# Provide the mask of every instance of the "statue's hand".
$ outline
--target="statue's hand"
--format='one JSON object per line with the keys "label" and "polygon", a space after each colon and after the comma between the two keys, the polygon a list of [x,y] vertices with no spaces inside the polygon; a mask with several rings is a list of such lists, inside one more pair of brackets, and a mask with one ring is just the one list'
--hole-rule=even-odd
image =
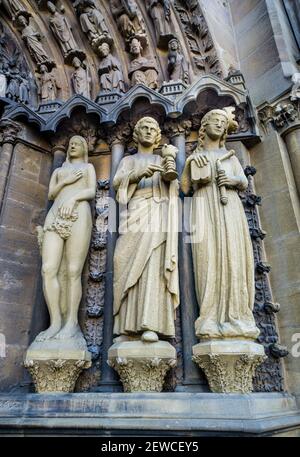
{"label": "statue's hand", "polygon": [[200,168],[202,168],[208,164],[209,162],[209,161],[206,156],[206,155],[201,154],[197,152],[196,153],[192,153],[190,157],[188,158],[189,162],[190,162],[194,161],[196,165]]}
{"label": "statue's hand", "polygon": [[149,165],[143,169],[141,171],[138,176],[141,180],[144,177],[148,178],[152,176],[156,172],[164,172],[164,167],[163,167],[159,165],[158,165],[153,164]]}
{"label": "statue's hand", "polygon": [[83,171],[81,170],[78,170],[74,171],[64,179],[64,182],[66,185],[71,184],[75,182],[83,177]]}
{"label": "statue's hand", "polygon": [[224,170],[220,170],[216,179],[217,181],[218,186],[220,187],[224,186],[228,188],[234,188],[239,186],[240,182],[239,178],[234,176],[227,175],[225,171]]}
{"label": "statue's hand", "polygon": [[76,202],[75,199],[70,199],[62,204],[59,208],[59,214],[61,218],[65,219],[69,219],[72,215],[74,208]]}

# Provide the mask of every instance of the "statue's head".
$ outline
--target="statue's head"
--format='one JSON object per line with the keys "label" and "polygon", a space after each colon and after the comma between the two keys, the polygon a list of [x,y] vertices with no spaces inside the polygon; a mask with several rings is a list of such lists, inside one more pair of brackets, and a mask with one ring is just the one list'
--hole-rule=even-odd
{"label": "statue's head", "polygon": [[45,64],[41,64],[43,65],[40,65],[40,73],[44,74],[42,73],[47,73],[48,71],[47,66]]}
{"label": "statue's head", "polygon": [[77,135],[70,137],[67,153],[67,157],[66,162],[72,162],[72,160],[81,158],[83,162],[88,162],[88,146],[86,140],[81,136]]}
{"label": "statue's head", "polygon": [[153,146],[153,150],[154,149],[158,148],[161,140],[161,131],[158,122],[154,118],[150,117],[144,117],[139,120],[135,126],[133,134],[133,139],[136,145],[140,144],[144,146],[149,147]]}
{"label": "statue's head", "polygon": [[18,22],[20,26],[25,27],[29,24],[29,20],[24,16],[23,15],[19,15],[18,18]]}
{"label": "statue's head", "polygon": [[47,7],[50,13],[54,14],[56,11],[56,6],[50,1],[47,2]]}
{"label": "statue's head", "polygon": [[79,58],[78,57],[74,57],[72,61],[72,63],[73,67],[78,68],[81,66],[81,62]]}
{"label": "statue's head", "polygon": [[133,38],[130,43],[130,53],[133,53],[131,54],[136,55],[142,52],[142,48],[143,50],[141,43],[137,38]]}
{"label": "statue's head", "polygon": [[[230,122],[230,112],[223,109],[215,109],[208,112],[202,119],[198,137],[198,149],[203,149],[203,147],[205,136],[209,137],[211,140],[215,141],[219,139],[219,146],[222,147],[224,146],[227,136]],[[233,119],[232,117],[232,122],[234,122]]]}
{"label": "statue's head", "polygon": [[170,40],[168,44],[168,47],[170,51],[174,51],[179,50],[180,46],[179,47],[179,42],[177,38],[174,38]]}
{"label": "statue's head", "polygon": [[109,55],[110,51],[110,47],[108,43],[104,42],[98,47],[99,54],[103,57],[107,57]]}

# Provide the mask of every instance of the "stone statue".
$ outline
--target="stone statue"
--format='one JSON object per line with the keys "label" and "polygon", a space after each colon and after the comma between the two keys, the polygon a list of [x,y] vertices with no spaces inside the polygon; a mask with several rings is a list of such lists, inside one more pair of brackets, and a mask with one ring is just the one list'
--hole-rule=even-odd
{"label": "stone statue", "polygon": [[300,100],[300,74],[299,72],[293,74],[292,79],[293,84],[291,92],[291,98],[290,96],[291,101],[295,101]]}
{"label": "stone statue", "polygon": [[123,37],[128,41],[136,36],[145,36],[145,29],[144,22],[135,0],[113,0],[110,2],[110,6],[112,13],[116,20],[119,29]]}
{"label": "stone statue", "polygon": [[6,92],[6,96],[12,100],[17,101],[19,100],[19,94],[20,78],[19,73],[17,69],[14,69],[12,64],[9,64],[8,78],[8,82]]}
{"label": "stone statue", "polygon": [[62,51],[65,58],[70,52],[79,49],[76,43],[72,32],[71,27],[67,19],[63,13],[65,8],[61,8],[62,13],[58,12],[56,6],[52,2],[48,1],[47,4],[48,9],[51,14],[49,21],[50,27],[60,46]]}
{"label": "stone statue", "polygon": [[7,77],[8,73],[7,68],[7,64],[4,63],[4,61],[1,65],[0,72],[0,97],[4,97],[6,96],[7,86]]}
{"label": "stone statue", "polygon": [[43,289],[50,316],[50,327],[37,336],[36,341],[43,341],[51,339],[76,339],[77,335],[82,338],[81,332],[78,322],[78,310],[82,294],[81,276],[88,250],[91,236],[92,224],[91,210],[88,201],[95,197],[96,187],[96,179],[94,167],[88,163],[88,147],[85,139],[80,136],[74,136],[70,139],[66,160],[61,167],[55,170],[52,175],[49,186],[49,200],[53,200],[54,202],[46,217],[41,241]]}
{"label": "stone statue", "polygon": [[86,33],[91,44],[97,43],[99,45],[101,41],[106,39],[104,38],[109,38],[109,31],[106,25],[104,17],[95,5],[93,1],[89,1],[87,2],[83,2],[79,10],[80,12],[80,22],[82,30]]}
{"label": "stone statue", "polygon": [[200,317],[196,320],[195,327],[197,337],[202,339],[213,338],[242,338],[255,339],[260,334],[253,317],[254,295],[254,263],[252,246],[246,216],[237,191],[247,189],[248,182],[240,163],[233,151],[228,152],[224,147],[228,130],[232,124],[233,120],[229,110],[212,110],[203,117],[199,134],[198,146],[186,162],[181,183],[183,192],[187,194],[192,187],[194,190],[191,213],[191,237],[196,293],[200,310]]}
{"label": "stone statue", "polygon": [[180,51],[180,46],[179,42],[177,38],[174,38],[169,41],[168,46],[169,51],[168,56],[168,65],[169,79],[175,81],[181,80],[186,84],[190,84],[189,72],[189,68],[188,63]]}
{"label": "stone statue", "polygon": [[87,67],[84,68],[82,63],[78,57],[74,57],[72,63],[72,64],[75,69],[75,70],[72,74],[71,78],[73,87],[75,93],[78,94],[85,96],[85,97],[90,99],[91,97],[91,87],[90,89],[91,82],[91,78],[89,74],[88,69]]}
{"label": "stone statue", "polygon": [[147,0],[146,4],[150,15],[153,21],[155,29],[157,42],[158,47],[162,47],[163,48],[167,46],[169,39],[173,37],[170,24],[170,16],[171,12],[170,7],[170,0]]}
{"label": "stone statue", "polygon": [[139,84],[143,84],[149,87],[154,90],[158,88],[158,72],[157,67],[155,63],[152,59],[148,58],[142,56],[142,51],[143,49],[140,41],[136,38],[133,38],[130,44],[130,52],[134,58],[131,63],[129,69],[129,77],[131,81],[132,86]]}
{"label": "stone statue", "polygon": [[58,90],[61,88],[58,81],[58,77],[57,79],[51,70],[49,73],[47,66],[43,64],[40,67],[40,74],[38,78],[39,82],[38,93],[40,97],[42,103],[56,100],[58,97]]}
{"label": "stone statue", "polygon": [[15,20],[17,14],[26,11],[26,9],[22,3],[18,0],[0,0],[0,6],[2,6],[12,20]]}
{"label": "stone statue", "polygon": [[100,84],[100,91],[112,91],[125,92],[125,88],[124,77],[122,72],[122,68],[119,60],[110,53],[110,47],[108,43],[103,43],[99,46],[98,51],[102,59],[98,69]]}
{"label": "stone statue", "polygon": [[25,74],[27,73],[22,72],[19,78],[20,78],[19,93],[19,101],[25,104],[29,104],[29,98],[30,90],[28,78],[29,77]]}
{"label": "stone statue", "polygon": [[27,47],[32,57],[34,58],[35,62],[39,64],[48,62],[52,61],[49,58],[40,41],[41,39],[40,34],[31,26],[28,18],[22,15],[18,16],[18,21],[22,30],[22,38],[26,44]]}
{"label": "stone statue", "polygon": [[[126,217],[121,217],[119,229],[120,236],[117,241],[114,257],[114,334],[122,335],[122,341],[131,336],[139,337],[142,341],[157,342],[160,336],[171,337],[175,335],[174,321],[175,311],[179,303],[178,266],[177,253],[178,225],[177,200],[177,192],[178,182],[176,178],[170,181],[164,180],[164,161],[160,155],[154,155],[152,151],[159,146],[161,135],[158,123],[152,117],[144,117],[137,122],[134,131],[133,138],[138,150],[137,154],[123,158],[114,177],[113,184],[117,192],[117,199],[121,205],[127,205]],[[177,152],[176,147],[166,144],[164,148]]]}

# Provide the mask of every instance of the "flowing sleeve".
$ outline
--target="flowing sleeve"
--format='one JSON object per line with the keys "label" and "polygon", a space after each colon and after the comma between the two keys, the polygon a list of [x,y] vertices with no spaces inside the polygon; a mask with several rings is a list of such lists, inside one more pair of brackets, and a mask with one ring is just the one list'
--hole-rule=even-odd
{"label": "flowing sleeve", "polygon": [[232,160],[234,160],[233,168],[235,176],[240,178],[240,184],[238,185],[238,189],[242,191],[246,190],[248,186],[248,180],[246,176],[239,160],[235,155],[233,158],[232,156]]}
{"label": "flowing sleeve", "polygon": [[121,204],[126,204],[129,202],[137,187],[137,183],[130,183],[130,179],[133,175],[135,171],[134,166],[134,162],[131,157],[126,157],[121,160],[113,181],[113,186],[117,192],[116,197],[117,201]]}

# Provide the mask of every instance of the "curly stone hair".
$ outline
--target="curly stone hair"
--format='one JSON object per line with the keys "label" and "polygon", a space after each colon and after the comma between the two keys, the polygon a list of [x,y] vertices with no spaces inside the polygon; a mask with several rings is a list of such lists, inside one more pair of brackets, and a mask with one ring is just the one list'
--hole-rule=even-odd
{"label": "curly stone hair", "polygon": [[205,135],[206,127],[210,122],[212,116],[216,114],[221,115],[226,119],[227,123],[226,128],[221,138],[220,139],[220,147],[224,147],[228,133],[229,122],[229,118],[228,114],[225,110],[219,109],[215,109],[210,111],[202,118],[201,125],[198,135],[198,144],[196,148],[196,151],[201,152],[203,149]]}
{"label": "curly stone hair", "polygon": [[157,130],[157,136],[154,145],[154,149],[156,149],[159,147],[161,140],[161,131],[158,123],[154,118],[150,117],[142,117],[136,124],[134,128],[133,135],[133,140],[136,146],[138,145],[138,138],[139,130],[141,127],[143,123],[147,122],[153,124]]}

